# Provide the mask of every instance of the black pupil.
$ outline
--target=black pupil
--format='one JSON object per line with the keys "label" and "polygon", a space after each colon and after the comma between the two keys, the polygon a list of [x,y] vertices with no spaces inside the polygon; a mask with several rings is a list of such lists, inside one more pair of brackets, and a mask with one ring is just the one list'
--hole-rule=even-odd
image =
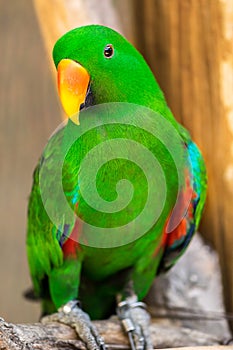
{"label": "black pupil", "polygon": [[105,48],[104,53],[105,57],[111,57],[113,54],[113,47],[111,45],[107,45]]}

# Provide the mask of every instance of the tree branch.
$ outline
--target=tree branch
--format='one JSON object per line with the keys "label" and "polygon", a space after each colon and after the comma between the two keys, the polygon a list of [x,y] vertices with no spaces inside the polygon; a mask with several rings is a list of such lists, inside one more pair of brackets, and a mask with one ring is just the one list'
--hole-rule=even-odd
{"label": "tree branch", "polygon": [[[53,323],[45,325],[41,323],[31,324],[13,324],[7,323],[2,319],[0,319],[0,350],[17,350],[25,349],[29,350],[33,349],[50,350],[78,349],[82,350],[86,349],[85,345],[82,341],[78,339],[73,329],[63,324]],[[165,348],[189,346],[201,346],[220,345],[219,339],[214,336],[190,329],[181,327],[163,324],[157,320],[153,319],[150,328],[154,347],[159,348]],[[129,349],[128,338],[124,335],[117,317],[113,317],[105,321],[94,321],[94,323],[101,334],[104,338],[109,350],[122,350]]]}

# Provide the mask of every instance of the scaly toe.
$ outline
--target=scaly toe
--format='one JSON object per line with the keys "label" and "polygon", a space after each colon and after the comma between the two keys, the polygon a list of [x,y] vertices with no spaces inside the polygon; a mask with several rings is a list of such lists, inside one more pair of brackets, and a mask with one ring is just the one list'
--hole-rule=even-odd
{"label": "scaly toe", "polygon": [[73,328],[74,328],[79,338],[85,342],[88,350],[105,350],[105,344],[103,338],[99,334],[95,327],[92,323],[88,314],[81,310],[77,301],[71,301],[59,309],[57,313],[47,316],[43,317],[41,321],[43,323],[57,322],[62,323],[68,325]]}

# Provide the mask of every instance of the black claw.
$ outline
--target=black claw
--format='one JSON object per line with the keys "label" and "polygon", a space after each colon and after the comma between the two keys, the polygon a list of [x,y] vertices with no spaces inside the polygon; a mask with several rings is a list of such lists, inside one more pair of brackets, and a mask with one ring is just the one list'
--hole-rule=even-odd
{"label": "black claw", "polygon": [[104,342],[101,344],[100,345],[100,349],[102,350],[106,350],[106,346]]}
{"label": "black claw", "polygon": [[[145,336],[144,329],[140,322],[138,323],[137,319],[132,316],[133,309],[137,309],[140,310],[144,309],[145,311],[141,311],[146,313],[146,306],[143,302],[139,302],[135,297],[135,300],[129,300],[131,301],[126,300],[118,303],[117,312],[118,317],[120,320],[123,328],[128,337],[131,349],[132,350],[143,350],[147,349],[148,345],[148,341],[147,336]],[[145,325],[146,328],[146,322]]]}
{"label": "black claw", "polygon": [[133,337],[131,330],[129,333],[128,331],[128,336],[130,344],[131,350],[136,350],[136,349]]}
{"label": "black claw", "polygon": [[104,340],[101,338],[97,338],[97,342],[99,346],[100,349],[102,350],[106,350],[106,346]]}

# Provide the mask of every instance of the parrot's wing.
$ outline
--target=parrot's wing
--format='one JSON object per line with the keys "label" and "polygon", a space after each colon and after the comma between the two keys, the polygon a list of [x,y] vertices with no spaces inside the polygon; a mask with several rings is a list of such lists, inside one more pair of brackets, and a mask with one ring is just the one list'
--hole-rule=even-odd
{"label": "parrot's wing", "polygon": [[[58,227],[53,221],[46,208],[45,201],[42,197],[42,189],[40,181],[40,172],[43,167],[48,171],[48,175],[43,183],[43,191],[48,193],[46,201],[50,201],[49,200],[53,190],[53,182],[57,180],[52,176],[54,167],[56,162],[56,156],[60,151],[60,147],[63,136],[63,129],[57,131],[57,133],[52,136],[47,145],[38,165],[34,171],[33,184],[30,196],[28,210],[27,246],[27,251],[31,276],[33,281],[35,295],[43,298],[47,296],[43,295],[47,289],[46,283],[46,279],[54,268],[59,268],[63,263],[65,251],[68,255],[73,248],[71,243],[66,244],[69,240],[69,238],[72,233],[75,223],[75,221],[73,227],[64,223]],[[72,183],[70,183],[70,188],[72,187]],[[72,177],[70,181],[72,182]],[[57,203],[58,208],[59,203]]]}
{"label": "parrot's wing", "polygon": [[[175,264],[177,260],[184,252],[190,242],[193,235],[198,228],[206,197],[207,180],[205,164],[201,154],[197,146],[190,140],[187,145],[191,166],[191,170],[186,170],[186,187],[181,192],[178,197],[178,201],[176,209],[180,213],[184,208],[181,208],[185,205],[185,214],[182,217],[179,223],[171,232],[166,230],[170,224],[166,223],[163,242],[164,250],[164,254],[159,267],[159,273],[167,270]],[[187,198],[189,199],[187,203]]]}
{"label": "parrot's wing", "polygon": [[27,244],[27,251],[30,270],[31,275],[34,287],[35,296],[43,297],[43,281],[45,276],[49,274],[53,266],[57,266],[61,265],[63,260],[62,251],[56,236],[55,228],[50,220],[45,210],[41,197],[39,185],[39,172],[40,166],[37,166],[34,172],[34,180],[29,202],[28,215]]}

